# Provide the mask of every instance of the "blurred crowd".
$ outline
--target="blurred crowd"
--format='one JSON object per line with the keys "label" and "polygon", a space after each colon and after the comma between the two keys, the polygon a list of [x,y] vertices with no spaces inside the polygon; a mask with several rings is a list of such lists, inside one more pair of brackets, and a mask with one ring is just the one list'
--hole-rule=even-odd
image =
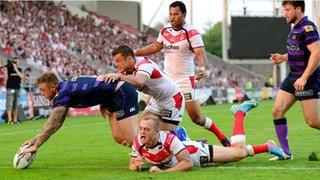
{"label": "blurred crowd", "polygon": [[[12,57],[18,57],[24,60],[27,64],[35,66],[42,70],[55,72],[66,78],[81,75],[96,75],[101,73],[101,67],[114,67],[110,54],[112,49],[118,45],[124,43],[136,49],[150,43],[146,37],[141,33],[137,34],[133,34],[111,22],[105,20],[100,23],[96,23],[95,18],[90,14],[85,17],[79,17],[73,14],[62,4],[57,4],[48,1],[42,2],[24,1],[6,2],[0,1],[0,44],[3,53]],[[253,77],[245,78],[230,72],[225,72],[210,63],[206,78],[198,82],[197,87],[226,87],[245,86],[246,81],[251,81],[256,84],[257,79]],[[162,66],[163,54],[158,53],[149,57]]]}

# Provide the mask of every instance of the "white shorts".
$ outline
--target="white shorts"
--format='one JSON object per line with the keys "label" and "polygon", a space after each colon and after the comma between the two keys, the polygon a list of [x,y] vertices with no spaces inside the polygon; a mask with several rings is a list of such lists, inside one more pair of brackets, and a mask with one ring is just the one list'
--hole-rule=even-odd
{"label": "white shorts", "polygon": [[[213,160],[213,153],[210,154],[209,146],[208,144],[196,141],[182,141],[190,155],[192,159],[194,166],[201,166],[200,161],[201,158],[207,158],[209,162],[211,158],[211,160]],[[211,144],[210,146],[212,146]]]}
{"label": "white shorts", "polygon": [[179,91],[179,93],[172,97],[173,98],[168,98],[164,100],[160,101],[157,101],[153,98],[152,97],[149,103],[145,109],[155,113],[161,115],[163,120],[169,121],[173,121],[173,124],[177,124],[176,125],[181,121],[182,121],[183,116],[185,107],[185,101],[182,94]]}
{"label": "white shorts", "polygon": [[195,87],[195,77],[193,76],[184,76],[182,77],[171,77],[171,78],[178,86],[180,90],[183,94],[186,102],[187,102],[191,101],[196,100]]}

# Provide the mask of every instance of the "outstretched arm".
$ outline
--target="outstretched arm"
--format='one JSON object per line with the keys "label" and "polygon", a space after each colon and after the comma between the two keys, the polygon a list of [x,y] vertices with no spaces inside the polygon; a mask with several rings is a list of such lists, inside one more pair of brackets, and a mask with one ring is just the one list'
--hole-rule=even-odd
{"label": "outstretched arm", "polygon": [[160,51],[162,48],[163,47],[161,43],[155,42],[153,43],[148,45],[140,49],[134,50],[134,54],[137,56],[146,56],[152,54],[153,54]]}
{"label": "outstretched arm", "polygon": [[42,130],[35,138],[35,139],[25,142],[23,145],[28,145],[29,147],[32,146],[29,150],[23,153],[24,154],[30,153],[34,154],[43,143],[49,139],[51,135],[55,133],[62,125],[64,121],[68,111],[68,108],[67,108],[63,106],[58,106],[53,109],[47,121]]}
{"label": "outstretched arm", "polygon": [[204,47],[194,48],[195,56],[197,57],[198,61],[198,66],[196,74],[196,79],[198,80],[205,76],[206,74],[207,57],[206,54],[205,49]]}
{"label": "outstretched arm", "polygon": [[116,81],[114,80],[125,81],[131,84],[135,87],[139,89],[143,87],[143,85],[147,82],[149,78],[146,74],[142,73],[136,73],[136,75],[130,75],[114,74],[110,74],[102,75],[98,77],[98,80],[104,81],[110,83]]}

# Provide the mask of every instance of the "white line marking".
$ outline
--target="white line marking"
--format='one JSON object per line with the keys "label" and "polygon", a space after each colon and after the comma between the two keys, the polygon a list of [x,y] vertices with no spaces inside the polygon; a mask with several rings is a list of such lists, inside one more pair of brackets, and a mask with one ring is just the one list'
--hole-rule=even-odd
{"label": "white line marking", "polygon": [[[270,170],[275,171],[273,170],[280,171],[319,171],[320,167],[288,167],[268,166],[242,166],[244,167],[238,166],[218,166],[214,167],[210,167],[213,169],[217,169],[228,170],[232,169],[243,170]],[[121,165],[104,165],[106,166],[100,165],[58,165],[54,166],[44,166],[46,167],[36,166],[37,171],[38,170],[43,169],[127,169],[128,167],[129,166]],[[14,168],[11,166],[1,166],[0,164],[0,169],[9,169]]]}

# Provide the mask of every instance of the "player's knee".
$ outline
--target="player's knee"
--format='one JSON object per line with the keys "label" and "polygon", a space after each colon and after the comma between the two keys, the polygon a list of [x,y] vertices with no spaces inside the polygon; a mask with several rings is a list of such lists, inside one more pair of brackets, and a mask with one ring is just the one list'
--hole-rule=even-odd
{"label": "player's knee", "polygon": [[274,106],[272,110],[273,118],[282,118],[284,116],[284,112],[283,109],[282,109],[278,107]]}
{"label": "player's knee", "polygon": [[247,151],[245,149],[238,147],[236,148],[236,152],[233,157],[233,161],[239,161],[246,157],[247,155]]}
{"label": "player's knee", "polygon": [[198,116],[194,116],[190,118],[192,119],[192,120],[195,124],[200,125],[204,125],[205,123],[205,117]]}
{"label": "player's knee", "polygon": [[310,118],[307,117],[306,120],[307,124],[311,127],[313,128],[320,129],[320,119]]}

